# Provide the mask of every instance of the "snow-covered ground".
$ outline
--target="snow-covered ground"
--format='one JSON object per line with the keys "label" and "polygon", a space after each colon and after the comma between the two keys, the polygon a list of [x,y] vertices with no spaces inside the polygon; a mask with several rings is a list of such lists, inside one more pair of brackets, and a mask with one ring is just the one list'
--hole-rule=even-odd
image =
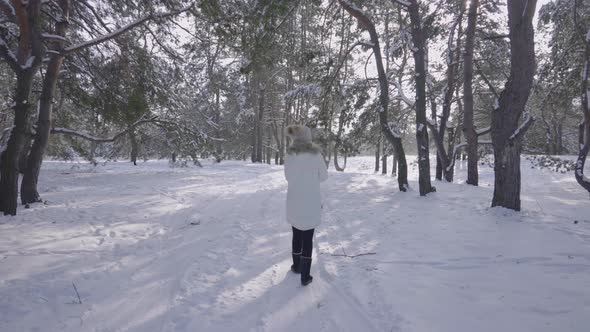
{"label": "snow-covered ground", "polygon": [[[135,167],[123,162],[94,167],[78,163],[45,162],[40,187],[46,203],[20,209],[17,217],[0,217],[0,331],[391,331],[447,331],[451,332],[516,331],[590,331],[590,200],[588,194],[576,183],[572,173],[562,174],[532,168],[523,160],[522,213],[491,207],[493,172],[488,166],[481,166],[480,187],[464,185],[465,164],[459,164],[455,184],[435,182],[438,192],[421,198],[415,190],[400,194],[394,178],[372,173],[373,158],[352,158],[345,173],[330,172],[330,179],[324,184],[324,224],[316,231],[312,285],[301,287],[297,275],[290,273],[290,227],[284,222],[286,185],[281,167],[237,162],[225,162],[200,168],[169,168],[167,162],[147,162]],[[417,169],[410,169],[411,184],[415,189]]]}

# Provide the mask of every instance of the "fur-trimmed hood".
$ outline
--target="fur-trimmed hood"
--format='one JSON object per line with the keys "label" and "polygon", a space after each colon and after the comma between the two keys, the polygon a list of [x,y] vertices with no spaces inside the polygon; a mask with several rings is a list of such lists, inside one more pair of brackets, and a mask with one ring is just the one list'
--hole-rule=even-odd
{"label": "fur-trimmed hood", "polygon": [[315,154],[321,153],[321,148],[317,145],[311,142],[307,142],[295,141],[287,148],[287,153],[290,154],[308,153]]}
{"label": "fur-trimmed hood", "polygon": [[292,139],[293,143],[287,149],[287,153],[290,154],[308,153],[315,154],[321,153],[321,148],[312,142],[312,136],[311,129],[304,125],[291,125],[286,128],[286,135]]}

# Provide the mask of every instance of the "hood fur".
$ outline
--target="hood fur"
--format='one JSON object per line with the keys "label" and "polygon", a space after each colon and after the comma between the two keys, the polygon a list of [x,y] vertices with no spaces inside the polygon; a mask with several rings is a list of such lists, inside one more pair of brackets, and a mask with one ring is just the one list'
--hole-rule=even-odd
{"label": "hood fur", "polygon": [[287,148],[287,153],[290,154],[308,153],[315,154],[321,153],[321,148],[317,145],[311,142],[307,142],[295,141]]}
{"label": "hood fur", "polygon": [[312,135],[311,130],[307,126],[301,125],[291,125],[286,128],[286,135],[295,141],[302,142],[311,142],[312,140]]}

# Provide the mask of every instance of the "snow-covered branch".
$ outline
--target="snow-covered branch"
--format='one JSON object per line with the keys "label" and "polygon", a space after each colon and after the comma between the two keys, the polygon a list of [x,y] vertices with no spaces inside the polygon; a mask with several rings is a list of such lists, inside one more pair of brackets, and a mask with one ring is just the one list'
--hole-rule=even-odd
{"label": "snow-covered branch", "polygon": [[67,38],[66,38],[62,36],[53,34],[49,34],[43,33],[42,36],[45,39],[55,40],[67,42],[68,41]]}
{"label": "snow-covered branch", "polygon": [[414,106],[414,102],[407,97],[404,92],[402,88],[400,83],[394,80],[390,81],[396,88],[398,92],[397,96],[394,97],[397,98],[401,100],[409,106],[412,107]]}
{"label": "snow-covered branch", "polygon": [[404,0],[391,0],[394,2],[392,3],[398,4],[405,7],[409,7],[410,5],[410,3]]}
{"label": "snow-covered branch", "polygon": [[314,96],[316,97],[320,95],[321,91],[322,90],[320,85],[316,84],[307,84],[298,87],[285,93],[285,97],[284,95],[285,100],[303,96],[308,97]]}
{"label": "snow-covered branch", "polygon": [[122,131],[109,138],[102,138],[80,131],[64,128],[52,128],[51,131],[52,134],[63,134],[75,136],[97,143],[104,143],[113,142],[117,140],[124,135],[136,127],[142,124],[148,123],[152,123],[163,122],[162,120],[158,120],[155,116],[148,119],[141,119],[135,122]]}
{"label": "snow-covered branch", "polygon": [[[449,172],[453,169],[455,164],[457,153],[462,149],[468,146],[468,144],[466,143],[461,143],[459,144],[454,146],[453,151],[453,153],[449,161],[450,161],[449,165],[446,167],[446,171]],[[492,145],[494,144],[490,141],[480,141],[479,140],[478,145]]]}
{"label": "snow-covered branch", "polygon": [[358,7],[348,0],[338,0],[338,1],[346,11],[350,13],[352,16],[356,18],[361,25],[368,29],[369,27],[374,26],[368,17],[368,16],[363,10]]}
{"label": "snow-covered branch", "polygon": [[476,131],[477,136],[482,136],[491,132],[491,127],[488,127],[484,128],[477,130]]}
{"label": "snow-covered branch", "polygon": [[388,129],[394,137],[399,138],[401,139],[402,137],[401,131],[397,122],[391,121],[387,123]]}
{"label": "snow-covered branch", "polygon": [[473,59],[473,63],[477,69],[478,74],[480,75],[488,87],[492,92],[495,96],[496,99],[499,99],[499,95],[495,88],[491,83],[487,77],[481,69],[477,60],[475,59]]}
{"label": "snow-covered branch", "polygon": [[527,115],[524,120],[521,124],[508,139],[509,141],[513,141],[522,137],[534,122],[536,120],[531,115]]}
{"label": "snow-covered branch", "polygon": [[65,53],[71,53],[96,45],[100,44],[104,42],[112,39],[134,28],[143,24],[148,21],[158,19],[163,19],[171,16],[175,16],[191,9],[195,4],[194,2],[188,6],[179,10],[171,12],[165,13],[155,13],[149,14],[114,31],[103,35],[88,41],[82,42],[76,45],[73,45],[64,49]]}

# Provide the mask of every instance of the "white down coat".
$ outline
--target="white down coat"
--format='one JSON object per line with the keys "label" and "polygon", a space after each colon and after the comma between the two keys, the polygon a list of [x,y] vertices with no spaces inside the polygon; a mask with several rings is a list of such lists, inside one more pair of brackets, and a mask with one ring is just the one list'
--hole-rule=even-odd
{"label": "white down coat", "polygon": [[288,223],[300,230],[307,230],[315,228],[321,223],[321,211],[322,207],[320,189],[320,182],[325,181],[328,177],[326,166],[321,153],[301,152],[299,153],[287,154],[284,167],[285,176],[288,182],[287,201],[287,206],[286,210]]}

